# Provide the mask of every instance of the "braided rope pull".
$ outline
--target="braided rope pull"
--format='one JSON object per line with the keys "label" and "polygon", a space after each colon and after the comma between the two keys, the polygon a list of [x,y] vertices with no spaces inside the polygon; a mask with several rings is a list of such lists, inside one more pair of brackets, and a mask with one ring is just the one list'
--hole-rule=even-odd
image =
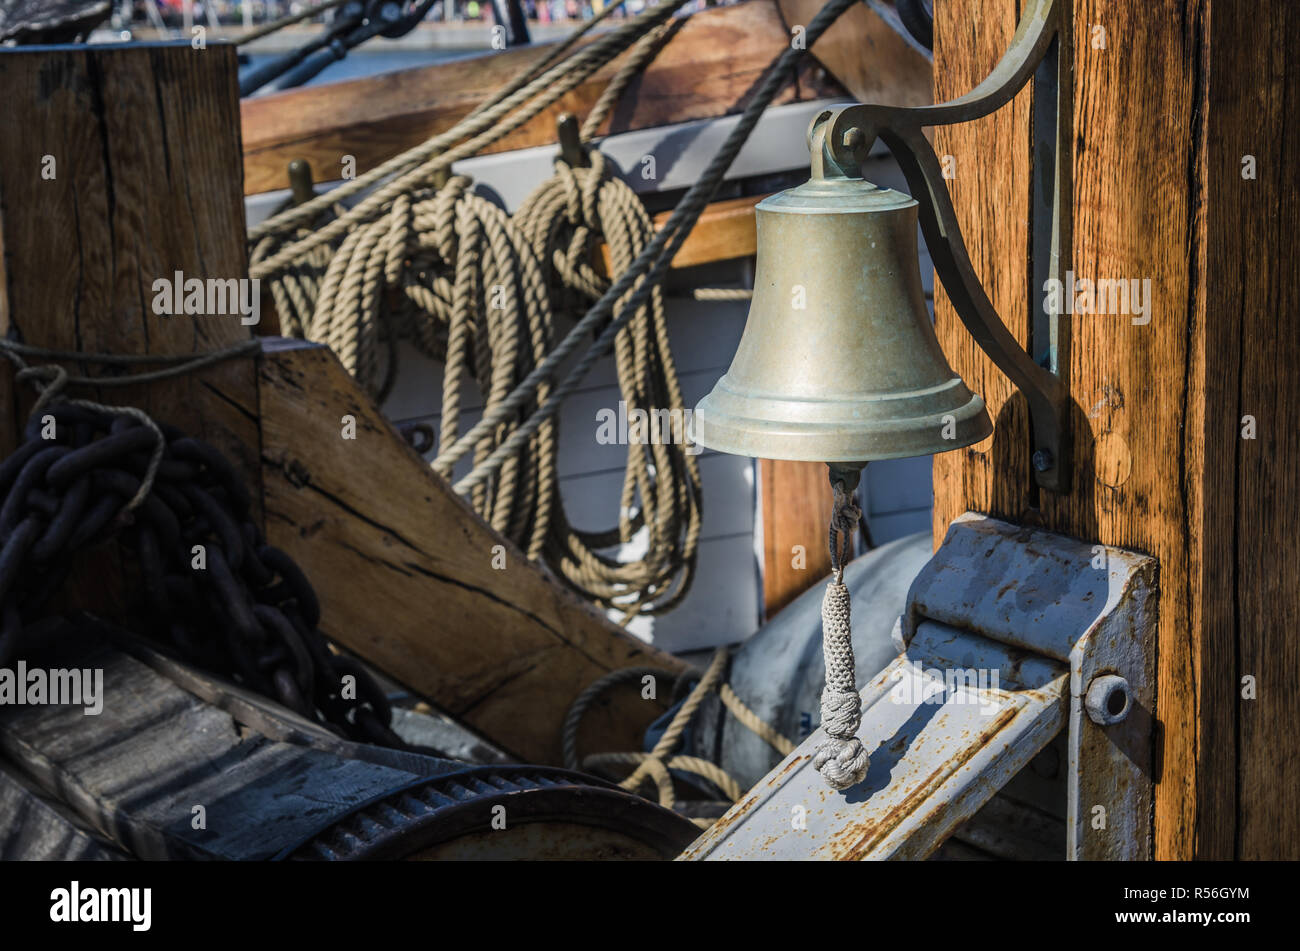
{"label": "braided rope pull", "polygon": [[833,574],[824,596],[822,608],[823,648],[826,671],[826,681],[821,699],[821,724],[828,738],[819,745],[812,764],[833,789],[845,790],[863,781],[869,766],[868,754],[856,734],[861,722],[861,700],[856,688],[856,678],[851,629],[851,601],[849,591],[843,583],[843,566],[849,555],[852,531],[862,514],[843,481],[834,482],[834,503],[830,521],[829,542]]}

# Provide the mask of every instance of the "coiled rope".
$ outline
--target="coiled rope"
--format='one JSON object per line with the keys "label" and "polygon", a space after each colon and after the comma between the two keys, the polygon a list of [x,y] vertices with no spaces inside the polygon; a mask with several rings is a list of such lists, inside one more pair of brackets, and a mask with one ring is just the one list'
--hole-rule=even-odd
{"label": "coiled rope", "polygon": [[[593,248],[606,241],[616,271],[630,264],[653,236],[653,225],[632,190],[612,174],[603,155],[595,153],[588,169],[557,162],[556,177],[539,188],[512,218],[471,191],[463,175],[395,198],[387,215],[356,226],[336,251],[319,244],[271,284],[285,334],[327,342],[358,381],[382,401],[394,381],[396,339],[408,336],[426,356],[445,363],[440,446],[456,444],[463,378],[478,380],[489,412],[546,354],[553,340],[556,314],[580,315],[610,283],[590,265]],[[666,612],[689,592],[702,522],[698,462],[681,441],[667,443],[646,437],[630,445],[617,527],[600,533],[575,530],[566,520],[558,492],[556,431],[550,420],[489,480],[471,489],[471,502],[482,516],[593,603],[632,614]],[[616,344],[618,375],[625,406],[653,418],[657,407],[676,411],[684,423],[683,398],[669,346],[661,291],[657,288]],[[656,52],[669,27],[665,23],[642,36],[587,118],[583,139],[599,128],[624,89]],[[648,527],[645,553],[633,562],[619,562],[598,550],[631,542],[644,525]],[[516,420],[507,420],[475,446],[476,463],[516,429]],[[254,248],[254,261],[273,253],[276,239],[268,235]],[[432,461],[437,473],[450,479],[454,463],[443,456]],[[549,389],[543,384],[536,393],[543,400]]]}
{"label": "coiled rope", "polygon": [[[793,752],[795,745],[754,713],[723,680],[730,650],[719,648],[653,748],[649,753],[631,752],[595,753],[580,759],[577,750],[577,739],[583,716],[597,698],[614,686],[629,683],[641,683],[646,676],[671,679],[679,686],[690,678],[691,674],[678,675],[658,668],[643,667],[627,668],[610,673],[592,683],[577,697],[566,715],[562,737],[563,756],[567,769],[610,772],[619,767],[634,767],[620,783],[623,788],[636,793],[647,783],[653,783],[660,805],[671,809],[677,802],[670,770],[675,769],[695,774],[709,781],[734,803],[745,791],[734,778],[719,766],[703,758],[673,754],[690,722],[709,693],[716,689],[724,706],[744,725],[784,756]],[[707,827],[713,820],[695,819],[696,823]]]}
{"label": "coiled rope", "polygon": [[372,188],[376,190],[342,216],[298,240],[283,244],[250,267],[251,277],[270,280],[315,247],[336,242],[361,223],[386,215],[398,195],[408,194],[433,184],[437,176],[459,159],[469,157],[530,120],[653,29],[667,21],[688,0],[671,0],[646,11],[552,66],[548,56],[539,75],[537,67],[503,89],[451,129],[304,204],[288,209],[249,230],[250,241],[256,242],[271,234],[281,238],[312,222],[335,203]]}
{"label": "coiled rope", "polygon": [[[596,604],[622,608],[628,616],[669,610],[689,591],[699,536],[700,494],[697,462],[680,443],[630,446],[617,529],[585,534],[570,529],[559,504],[554,471],[554,413],[600,357],[614,347],[628,409],[684,409],[663,321],[661,282],[668,266],[766,106],[790,77],[800,51],[789,49],[779,57],[718,154],[657,235],[637,199],[597,155],[589,172],[559,162],[556,177],[526,202],[514,221],[468,192],[468,181],[457,177],[438,187],[450,166],[522,124],[630,45],[635,48],[583,126],[592,135],[620,93],[658,48],[680,3],[667,3],[646,12],[551,67],[545,61],[448,131],[323,196],[283,212],[250,232],[254,276],[270,280],[278,305],[289,309],[285,330],[328,342],[363,383],[382,397],[391,381],[396,338],[407,332],[426,353],[445,358],[443,437],[433,467],[449,478],[459,460],[472,453],[472,470],[452,486],[491,522]],[[483,417],[463,435],[457,425],[459,381],[467,368],[486,396]],[[646,556],[632,565],[600,555],[597,549],[629,540],[643,525],[649,529]],[[619,279],[610,286],[585,260],[598,233],[609,243]],[[587,311],[558,345],[551,346],[552,311]],[[810,24],[806,35],[811,43],[853,0],[833,0]],[[359,205],[322,224],[328,205],[372,186]],[[562,381],[551,388],[558,370],[591,332],[599,336]],[[543,269],[553,273],[539,297]],[[390,357],[380,371],[384,337]]]}

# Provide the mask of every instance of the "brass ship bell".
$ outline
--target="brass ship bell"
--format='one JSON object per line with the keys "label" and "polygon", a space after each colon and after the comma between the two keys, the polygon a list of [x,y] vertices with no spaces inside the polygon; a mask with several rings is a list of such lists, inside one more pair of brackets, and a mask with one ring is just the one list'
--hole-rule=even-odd
{"label": "brass ship bell", "polygon": [[756,206],[757,256],[754,294],[745,329],[731,367],[695,410],[695,440],[704,447],[738,455],[861,465],[867,461],[930,454],[974,444],[993,432],[984,403],[947,364],[925,306],[917,253],[917,203],[911,197],[846,175],[825,156],[817,126],[813,128],[811,181],[763,200]]}
{"label": "brass ship bell", "polygon": [[813,172],[809,182],[766,199],[756,206],[757,256],[754,294],[744,333],[730,368],[694,412],[694,437],[701,446],[738,455],[828,463],[834,496],[829,535],[832,574],[821,608],[826,681],[820,702],[823,734],[811,763],[833,789],[846,790],[863,781],[871,762],[860,737],[861,699],[856,688],[848,589],[842,577],[860,513],[852,494],[868,461],[936,453],[975,443],[993,432],[984,403],[948,366],[925,307],[917,253],[918,205],[913,198],[848,175],[827,156],[825,115],[809,130]]}

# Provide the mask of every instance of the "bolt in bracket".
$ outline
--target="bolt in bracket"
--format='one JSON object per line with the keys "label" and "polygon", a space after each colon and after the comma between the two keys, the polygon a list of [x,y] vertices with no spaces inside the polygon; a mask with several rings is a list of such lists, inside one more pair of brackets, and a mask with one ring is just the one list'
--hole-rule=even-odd
{"label": "bolt in bracket", "polygon": [[1154,651],[1157,614],[1157,562],[1147,556],[968,513],[953,522],[941,547],[914,580],[894,634],[900,655],[864,687],[860,738],[872,761],[865,781],[843,793],[831,793],[810,762],[824,735],[819,728],[682,855],[685,859],[810,858],[926,858],[1063,731],[1067,736],[1065,857],[1073,859],[1143,859],[1151,856],[1154,713]]}

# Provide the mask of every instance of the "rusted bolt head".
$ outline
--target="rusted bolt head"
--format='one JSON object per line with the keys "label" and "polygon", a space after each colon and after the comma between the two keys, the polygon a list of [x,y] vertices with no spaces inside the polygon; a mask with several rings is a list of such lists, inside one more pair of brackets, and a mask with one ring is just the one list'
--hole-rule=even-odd
{"label": "rusted bolt head", "polygon": [[1127,681],[1118,675],[1108,674],[1094,678],[1089,685],[1085,699],[1085,708],[1091,720],[1099,725],[1108,726],[1120,723],[1127,717],[1132,705],[1131,693]]}

